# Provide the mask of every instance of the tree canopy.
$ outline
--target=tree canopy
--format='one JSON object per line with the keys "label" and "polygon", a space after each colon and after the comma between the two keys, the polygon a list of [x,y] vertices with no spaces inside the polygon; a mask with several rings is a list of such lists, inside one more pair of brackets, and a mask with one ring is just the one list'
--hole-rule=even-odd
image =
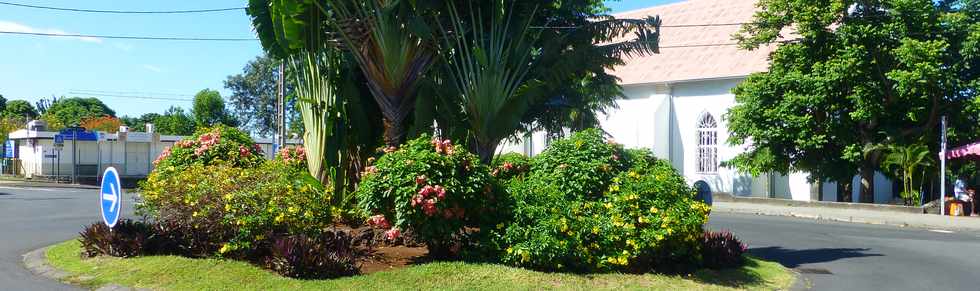
{"label": "tree canopy", "polygon": [[[384,115],[386,143],[394,147],[408,136],[429,130],[436,120],[441,133],[485,155],[488,146],[479,147],[474,134],[486,122],[477,119],[487,116],[517,116],[496,119],[500,128],[507,128],[506,133],[493,135],[514,136],[537,128],[559,133],[561,128],[579,129],[598,125],[596,113],[611,107],[622,94],[616,78],[606,73],[607,69],[623,63],[623,57],[656,53],[660,20],[654,17],[642,19],[614,19],[599,0],[558,1],[348,1],[250,0],[248,11],[265,50],[276,58],[287,58],[300,53],[321,50],[336,50],[343,53],[339,58],[340,63],[353,64],[359,69],[345,72],[366,86],[351,98],[371,97]],[[531,43],[533,62],[514,94],[483,99],[491,103],[507,99],[523,101],[527,108],[512,112],[494,112],[495,106],[469,107],[464,96],[466,89],[453,82],[453,62],[463,62],[460,48],[443,43],[446,31],[465,36],[475,44],[484,42],[489,34],[475,35],[473,23],[488,24],[497,11],[506,11],[506,20],[497,24],[517,27],[528,25],[536,36]],[[461,30],[451,30],[450,12],[457,9],[461,16]],[[483,56],[475,50],[470,56]]]}
{"label": "tree canopy", "polygon": [[196,94],[193,101],[193,108],[192,113],[195,121],[198,126],[206,126],[208,127],[221,124],[229,126],[237,126],[238,122],[230,112],[226,108],[224,100],[216,90],[204,89]]}
{"label": "tree canopy", "polygon": [[32,104],[27,101],[23,100],[12,100],[7,102],[5,108],[2,113],[3,117],[8,118],[17,118],[23,120],[28,120],[36,118],[39,114]]}
{"label": "tree canopy", "polygon": [[[262,55],[248,62],[244,68],[242,73],[229,76],[224,82],[224,87],[232,92],[229,100],[233,114],[240,123],[240,128],[265,137],[276,132],[276,108],[280,62],[268,55]],[[285,110],[287,121],[287,131],[291,133],[302,133],[302,121],[296,108],[296,99],[293,93],[293,78],[284,78],[284,94],[286,98]]]}
{"label": "tree canopy", "polygon": [[73,97],[71,98],[61,98],[56,100],[45,106],[44,119],[48,121],[50,126],[54,128],[80,125],[82,120],[89,118],[96,117],[109,116],[114,117],[116,113],[97,98],[87,98]]}
{"label": "tree canopy", "polygon": [[[163,135],[177,135],[186,136],[193,135],[195,128],[195,120],[180,107],[172,106],[161,115],[153,116],[152,122],[154,125],[156,132]],[[146,115],[145,115],[142,117],[151,117]]]}
{"label": "tree canopy", "polygon": [[[748,144],[747,150],[728,162],[739,169],[753,173],[805,171],[811,173],[811,179],[837,181],[848,186],[853,176],[860,174],[861,202],[872,202],[874,190],[873,173],[878,170],[889,145],[904,145],[936,140],[938,122],[943,115],[959,118],[969,118],[961,109],[976,100],[980,33],[974,11],[965,10],[966,6],[953,3],[959,1],[899,0],[866,1],[844,0],[801,1],[793,0],[761,0],[753,21],[745,25],[736,37],[742,47],[752,49],[781,40],[782,33],[791,30],[798,37],[780,45],[772,55],[769,71],[752,75],[734,90],[737,105],[728,112],[731,145]],[[850,191],[841,191],[840,199],[848,200]],[[953,121],[959,123],[977,125],[975,121]]]}

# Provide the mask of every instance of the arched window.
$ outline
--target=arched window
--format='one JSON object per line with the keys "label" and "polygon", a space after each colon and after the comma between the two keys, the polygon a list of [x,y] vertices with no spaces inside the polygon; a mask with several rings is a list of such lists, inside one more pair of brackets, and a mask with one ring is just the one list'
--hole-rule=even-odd
{"label": "arched window", "polygon": [[718,153],[717,144],[718,140],[717,123],[714,117],[705,111],[699,118],[697,126],[697,173],[716,173],[718,168]]}

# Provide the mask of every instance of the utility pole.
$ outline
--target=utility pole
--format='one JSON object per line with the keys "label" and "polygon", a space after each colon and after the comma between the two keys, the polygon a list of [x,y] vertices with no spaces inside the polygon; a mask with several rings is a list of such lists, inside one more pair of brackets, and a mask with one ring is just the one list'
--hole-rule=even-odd
{"label": "utility pole", "polygon": [[277,100],[276,104],[277,108],[276,117],[276,130],[277,134],[275,143],[281,148],[285,146],[286,139],[285,120],[285,108],[284,85],[284,73],[285,75],[284,61],[280,61],[278,76],[278,85]]}

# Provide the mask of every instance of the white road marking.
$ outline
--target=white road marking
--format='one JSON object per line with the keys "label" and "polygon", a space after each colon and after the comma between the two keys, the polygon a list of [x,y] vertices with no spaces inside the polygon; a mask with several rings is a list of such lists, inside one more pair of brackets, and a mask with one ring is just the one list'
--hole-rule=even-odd
{"label": "white road marking", "polygon": [[948,234],[954,233],[953,231],[945,230],[935,229],[931,229],[928,231],[934,232]]}

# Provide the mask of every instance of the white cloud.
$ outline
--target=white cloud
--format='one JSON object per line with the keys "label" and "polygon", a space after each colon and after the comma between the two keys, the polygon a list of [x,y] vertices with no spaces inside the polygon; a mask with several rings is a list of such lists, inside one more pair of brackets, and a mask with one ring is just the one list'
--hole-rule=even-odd
{"label": "white cloud", "polygon": [[161,68],[151,65],[145,64],[144,63],[143,68],[144,68],[151,71],[159,73],[163,71]]}
{"label": "white cloud", "polygon": [[[4,21],[0,21],[0,31],[16,32],[31,33],[38,33],[58,35],[69,35],[74,33],[69,33],[59,29],[47,28],[37,28],[22,24],[14,22]],[[102,39],[94,37],[72,37],[70,38],[86,42],[98,43],[102,43]]]}

